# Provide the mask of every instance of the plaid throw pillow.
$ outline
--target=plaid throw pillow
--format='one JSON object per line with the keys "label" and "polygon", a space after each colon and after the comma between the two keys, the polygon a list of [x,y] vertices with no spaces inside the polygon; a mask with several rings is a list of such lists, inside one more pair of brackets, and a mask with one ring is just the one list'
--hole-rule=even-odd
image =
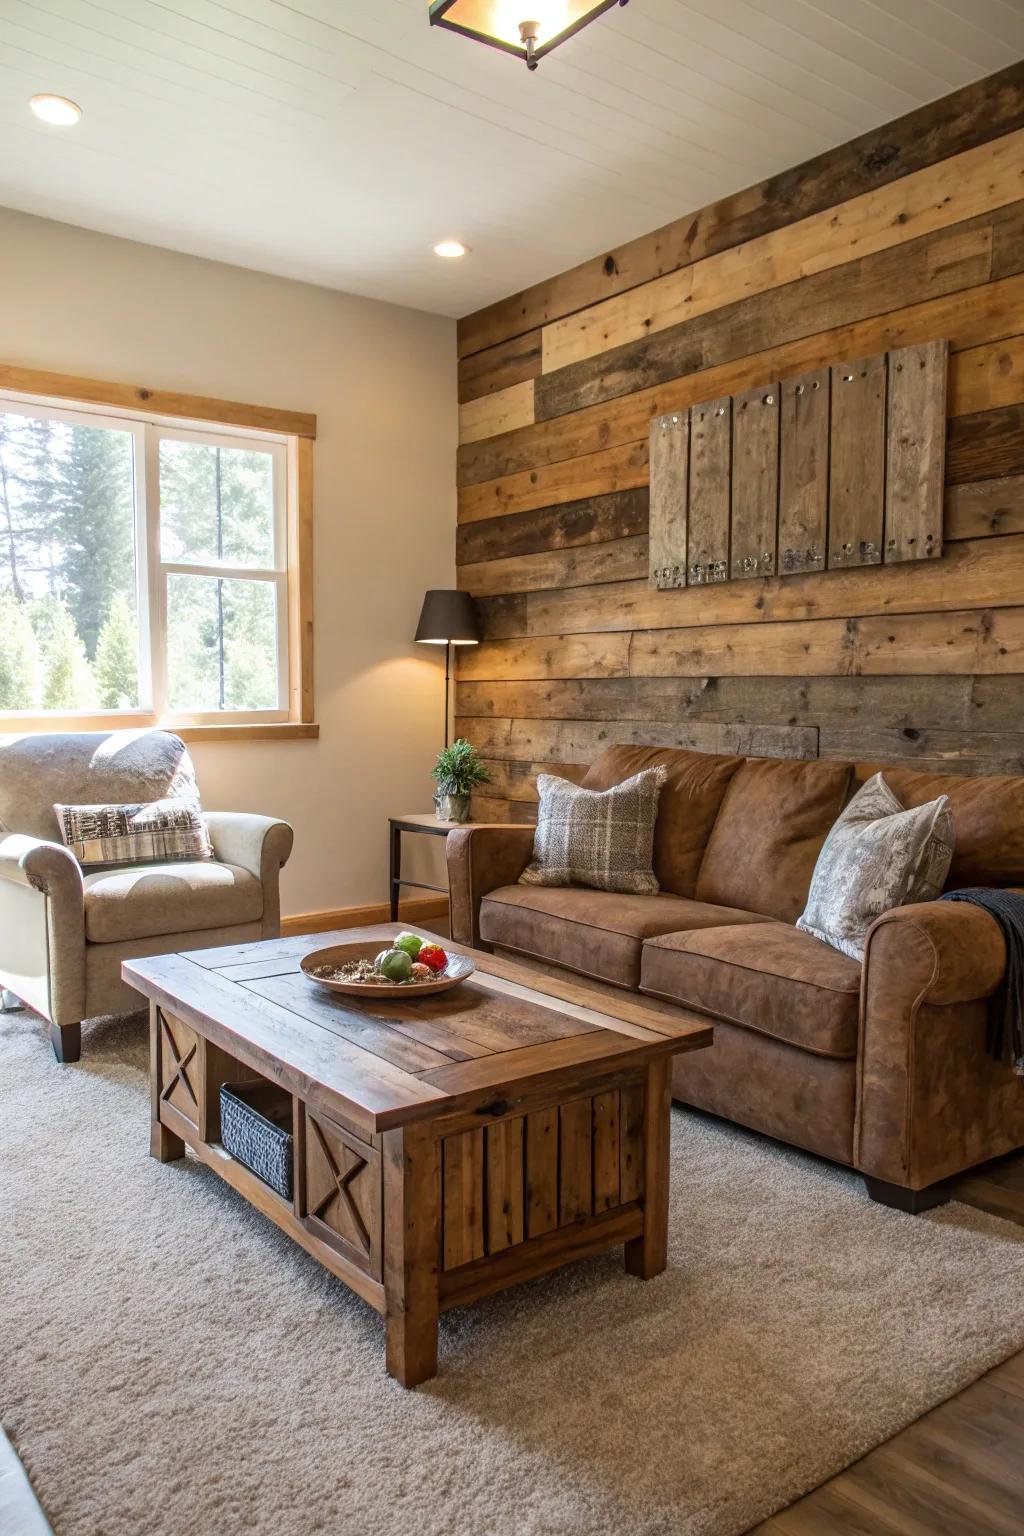
{"label": "plaid throw pillow", "polygon": [[82,865],[101,865],[213,858],[213,850],[198,801],[194,799],[168,798],[150,804],[54,805],[64,842]]}
{"label": "plaid throw pillow", "polygon": [[660,888],[652,867],[654,829],[661,789],[667,770],[660,766],[642,772],[605,791],[589,790],[552,775],[540,774],[537,781],[540,804],[532,861],[520,878],[521,883],[549,886],[581,885],[624,894],[656,894]]}

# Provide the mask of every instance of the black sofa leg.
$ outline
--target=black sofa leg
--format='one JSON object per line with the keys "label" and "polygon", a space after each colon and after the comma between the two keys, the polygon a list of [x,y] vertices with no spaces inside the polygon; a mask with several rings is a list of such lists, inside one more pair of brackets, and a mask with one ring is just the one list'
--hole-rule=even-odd
{"label": "black sofa leg", "polygon": [[951,1182],[947,1180],[916,1190],[865,1175],[864,1180],[868,1194],[873,1201],[909,1214],[919,1214],[948,1202],[950,1198]]}
{"label": "black sofa leg", "polygon": [[69,1064],[79,1061],[81,1053],[81,1023],[62,1025],[50,1024],[50,1039],[57,1061],[62,1064]]}

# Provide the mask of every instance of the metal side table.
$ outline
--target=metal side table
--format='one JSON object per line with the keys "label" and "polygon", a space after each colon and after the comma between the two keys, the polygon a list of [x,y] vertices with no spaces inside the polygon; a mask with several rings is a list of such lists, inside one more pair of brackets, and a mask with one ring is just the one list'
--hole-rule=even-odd
{"label": "metal side table", "polygon": [[399,897],[401,887],[405,886],[448,895],[448,889],[437,885],[403,879],[401,873],[401,843],[402,833],[415,833],[446,838],[449,832],[462,823],[441,820],[434,813],[389,817],[390,843],[389,895],[391,921],[398,921]]}

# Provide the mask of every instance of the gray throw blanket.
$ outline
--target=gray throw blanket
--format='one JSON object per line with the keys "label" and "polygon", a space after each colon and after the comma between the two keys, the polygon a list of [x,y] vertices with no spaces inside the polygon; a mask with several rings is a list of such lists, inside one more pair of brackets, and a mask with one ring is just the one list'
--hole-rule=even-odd
{"label": "gray throw blanket", "polygon": [[1017,1075],[1024,1077],[1024,894],[996,888],[966,888],[946,893],[939,900],[966,902],[979,906],[993,916],[1002,930],[1007,950],[1007,965],[1002,983],[990,1000],[986,1046],[988,1053],[1000,1060],[1008,1054]]}

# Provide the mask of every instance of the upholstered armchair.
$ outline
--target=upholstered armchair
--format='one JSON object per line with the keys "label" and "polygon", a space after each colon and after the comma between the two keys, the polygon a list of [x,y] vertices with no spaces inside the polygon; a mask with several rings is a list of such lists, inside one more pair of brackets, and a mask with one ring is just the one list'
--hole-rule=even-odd
{"label": "upholstered armchair", "polygon": [[161,730],[127,730],[107,733],[0,735],[0,987],[47,1018],[57,1060],[70,1063],[80,1057],[82,1020],[99,1015],[130,1012],[140,1006],[139,995],[120,980],[123,959],[279,936],[279,873],[292,851],[292,827],[271,818],[232,812],[204,813],[214,858],[85,869],[61,841],[54,805],[146,803],[196,792],[194,770],[183,742]]}

